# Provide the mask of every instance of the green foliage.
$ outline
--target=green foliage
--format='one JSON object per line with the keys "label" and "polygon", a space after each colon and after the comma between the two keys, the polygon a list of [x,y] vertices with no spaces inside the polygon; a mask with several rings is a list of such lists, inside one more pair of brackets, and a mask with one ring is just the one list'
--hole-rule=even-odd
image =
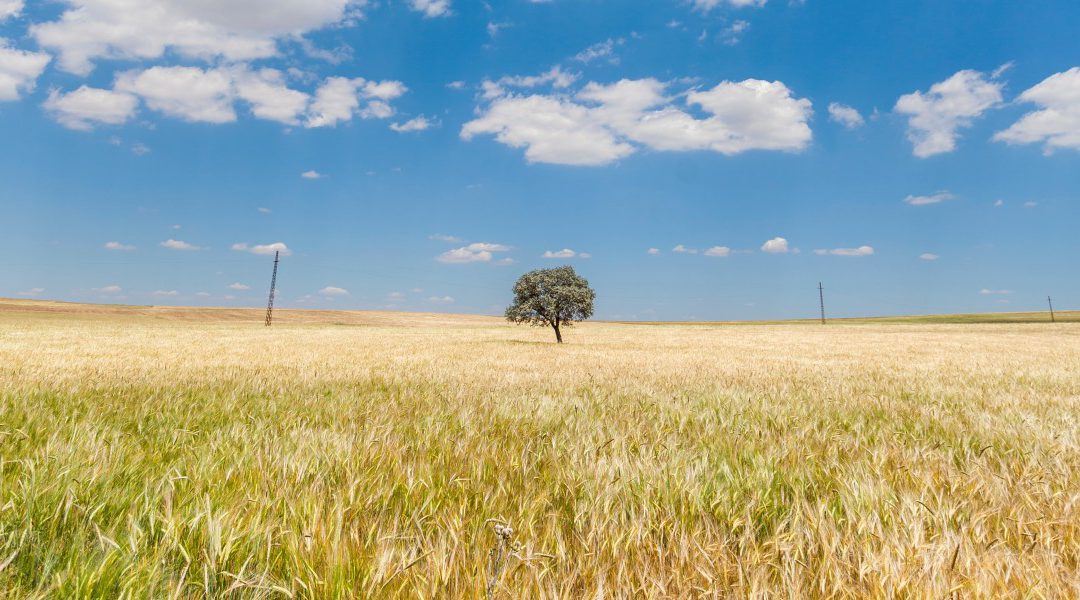
{"label": "green foliage", "polygon": [[560,327],[587,319],[592,316],[595,293],[584,278],[580,277],[570,265],[556,268],[535,270],[522,275],[513,287],[514,300],[504,313],[508,321],[515,323],[524,323],[540,326],[550,326],[554,328],[558,341],[562,342]]}

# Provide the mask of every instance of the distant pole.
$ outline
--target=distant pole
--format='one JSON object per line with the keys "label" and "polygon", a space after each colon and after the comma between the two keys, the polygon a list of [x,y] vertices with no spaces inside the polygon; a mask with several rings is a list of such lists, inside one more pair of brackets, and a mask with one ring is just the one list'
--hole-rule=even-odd
{"label": "distant pole", "polygon": [[272,313],[276,287],[276,278],[278,269],[279,257],[279,251],[275,251],[275,255],[272,278],[269,294],[267,309],[265,317],[265,326],[269,327],[272,323]]}
{"label": "distant pole", "polygon": [[1052,322],[1056,322],[1051,298],[1049,295],[1047,298],[1050,312],[1051,320]]}
{"label": "distant pole", "polygon": [[824,306],[823,293],[823,288],[821,282],[819,282],[819,294],[821,322],[823,325],[826,324],[825,310]]}

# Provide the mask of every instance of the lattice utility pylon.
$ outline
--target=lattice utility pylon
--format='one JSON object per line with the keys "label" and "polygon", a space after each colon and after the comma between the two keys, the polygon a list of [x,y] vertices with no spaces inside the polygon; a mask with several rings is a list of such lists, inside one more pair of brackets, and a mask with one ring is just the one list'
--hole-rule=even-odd
{"label": "lattice utility pylon", "polygon": [[278,270],[279,258],[279,251],[275,251],[275,256],[271,284],[270,288],[267,308],[265,318],[265,326],[269,327],[272,323],[272,314],[276,288],[276,279]]}

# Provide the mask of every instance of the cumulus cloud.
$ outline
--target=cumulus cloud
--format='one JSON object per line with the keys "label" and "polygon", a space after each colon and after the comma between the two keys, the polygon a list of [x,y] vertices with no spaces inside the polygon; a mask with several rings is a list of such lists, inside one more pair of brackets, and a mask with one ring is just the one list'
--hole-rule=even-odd
{"label": "cumulus cloud", "polygon": [[937,254],[933,253],[924,253],[919,255],[919,259],[926,261],[936,261],[941,257]]}
{"label": "cumulus cloud", "polygon": [[151,293],[155,296],[168,297],[174,297],[179,295],[179,292],[176,290],[157,290]]}
{"label": "cumulus cloud", "polygon": [[119,125],[128,121],[136,112],[138,99],[131,94],[104,89],[92,88],[84,85],[74,91],[64,94],[55,89],[51,90],[44,104],[45,109],[61,124],[71,129],[86,131],[98,124],[111,125]]}
{"label": "cumulus cloud", "polygon": [[45,288],[36,287],[28,290],[18,292],[18,295],[30,297],[37,296],[45,292]]}
{"label": "cumulus cloud", "polygon": [[32,25],[29,33],[41,46],[58,52],[62,70],[82,75],[88,74],[98,59],[145,60],[160,58],[169,50],[185,58],[211,61],[220,58],[233,62],[272,57],[278,54],[276,40],[298,35],[355,17],[366,0],[232,0],[225,2],[197,0],[64,0],[65,9],[56,20]]}
{"label": "cumulus cloud", "polygon": [[828,109],[830,120],[838,123],[849,129],[854,129],[864,125],[865,121],[861,114],[854,108],[837,102],[833,102],[828,105]]}
{"label": "cumulus cloud", "polygon": [[301,177],[305,179],[319,179],[323,177],[323,175],[317,171],[313,170],[309,170],[301,173]]}
{"label": "cumulus cloud", "polygon": [[166,115],[193,122],[224,123],[235,121],[236,115],[233,105],[234,100],[231,77],[221,69],[205,70],[195,67],[165,67],[157,66],[141,71],[128,71],[118,76],[114,87],[116,91],[137,95],[143,99],[150,108]]}
{"label": "cumulus cloud", "polygon": [[696,9],[707,12],[720,6],[730,6],[739,8],[744,7],[760,7],[765,5],[768,0],[692,0],[693,5]]}
{"label": "cumulus cloud", "polygon": [[733,252],[729,247],[723,246],[714,246],[705,250],[704,253],[705,256],[716,257],[725,257],[729,256]]}
{"label": "cumulus cloud", "polygon": [[235,251],[246,252],[258,255],[273,255],[277,252],[284,256],[290,256],[292,252],[283,242],[274,242],[274,243],[250,246],[246,243],[235,243],[230,248]]}
{"label": "cumulus cloud", "polygon": [[103,247],[108,250],[117,251],[133,251],[137,248],[133,245],[129,245],[114,241],[110,241],[105,243]]}
{"label": "cumulus cloud", "polygon": [[979,295],[1009,295],[1013,293],[1013,290],[1003,289],[999,289],[997,290],[984,288],[979,291]]}
{"label": "cumulus cloud", "polygon": [[389,102],[405,93],[407,89],[400,81],[371,81],[361,78],[329,77],[317,90],[304,125],[309,128],[334,126],[340,122],[350,120],[355,114],[365,119],[384,119],[393,115],[394,111]]}
{"label": "cumulus cloud", "polygon": [[952,200],[956,198],[955,194],[947,191],[940,191],[927,195],[910,195],[905,198],[904,202],[913,206],[921,206],[935,204]]}
{"label": "cumulus cloud", "polygon": [[236,97],[250,105],[252,114],[257,118],[273,121],[289,125],[297,125],[308,106],[310,98],[309,94],[287,87],[283,73],[275,69],[265,68],[254,71],[244,68],[235,68],[230,71]]}
{"label": "cumulus cloud", "polygon": [[661,254],[661,251],[657,248],[653,247],[648,249],[647,252],[648,255],[657,255]]}
{"label": "cumulus cloud", "polygon": [[480,262],[492,262],[495,253],[506,252],[510,250],[509,246],[499,244],[478,242],[450,250],[443,253],[435,258],[440,262],[451,264],[458,264]]}
{"label": "cumulus cloud", "polygon": [[11,101],[19,99],[21,93],[32,91],[35,87],[37,79],[51,60],[49,54],[33,52],[11,48],[7,39],[0,37],[0,101]]}
{"label": "cumulus cloud", "polygon": [[[366,119],[385,119],[395,114],[390,102],[406,92],[405,86],[399,81],[372,81],[361,78],[330,77],[323,81],[312,94],[287,87],[284,73],[272,68],[252,69],[244,64],[205,69],[191,66],[160,66],[122,72],[117,75],[111,90],[83,86],[71,93],[52,92],[44,105],[63,125],[76,129],[89,129],[95,124],[122,124],[134,115],[140,98],[152,110],[187,121],[218,124],[234,122],[237,118],[237,104],[248,109],[255,118],[291,125],[310,127],[332,126],[357,116]],[[431,121],[421,118],[398,126],[410,131],[431,125]],[[0,100],[4,92],[3,48],[0,48]]]}
{"label": "cumulus cloud", "polygon": [[423,131],[428,129],[433,126],[434,122],[426,117],[422,116],[419,116],[402,123],[390,123],[390,129],[396,132],[402,133]]}
{"label": "cumulus cloud", "polygon": [[768,253],[789,253],[789,245],[787,240],[782,237],[776,237],[766,241],[761,247],[761,251]]}
{"label": "cumulus cloud", "polygon": [[203,248],[184,241],[172,239],[169,239],[160,243],[161,247],[167,248],[175,250],[188,251],[202,250]]}
{"label": "cumulus cloud", "polygon": [[413,10],[424,14],[424,18],[443,17],[451,15],[451,5],[450,0],[410,0],[410,4]]}
{"label": "cumulus cloud", "polygon": [[573,258],[579,254],[571,249],[565,248],[561,250],[553,251],[548,250],[543,253],[542,258],[551,259],[566,259]]}
{"label": "cumulus cloud", "polygon": [[229,285],[227,288],[240,291],[250,290],[250,286],[239,282],[236,282]]}
{"label": "cumulus cloud", "polygon": [[[669,84],[651,78],[636,80],[625,79],[609,85],[589,83],[576,93],[525,94],[505,92],[503,83],[486,85],[485,96],[489,103],[479,111],[478,117],[462,126],[461,137],[467,141],[479,135],[492,135],[499,142],[515,148],[524,148],[526,161],[573,165],[605,165],[634,153],[642,147],[660,151],[686,151],[703,150],[732,155],[751,150],[799,151],[807,146],[812,136],[808,121],[812,113],[810,100],[795,98],[783,83],[749,79],[741,82],[725,81],[709,89],[668,94]],[[551,80],[552,87],[559,87],[560,81]],[[700,118],[688,111],[706,113]]]}
{"label": "cumulus cloud", "polygon": [[428,298],[428,302],[435,304],[445,305],[454,303],[455,299],[450,296],[432,296]]}
{"label": "cumulus cloud", "polygon": [[672,252],[678,253],[691,254],[697,254],[699,250],[687,247],[682,244],[679,244],[672,248]]}
{"label": "cumulus cloud", "polygon": [[16,16],[20,13],[24,5],[23,0],[0,0],[0,22],[1,22],[8,18]]}
{"label": "cumulus cloud", "polygon": [[935,84],[925,93],[918,91],[899,97],[895,107],[896,112],[908,115],[908,138],[913,145],[913,155],[922,158],[954,151],[959,129],[970,127],[973,121],[986,111],[1001,104],[1003,83],[995,81],[979,71],[963,69],[944,81]]}
{"label": "cumulus cloud", "polygon": [[1041,109],[1027,113],[1007,129],[996,133],[993,139],[1011,144],[1028,144],[1039,143],[1043,144],[1044,152],[1048,154],[1058,148],[1080,149],[1080,67],[1074,67],[1069,70],[1052,75],[1036,85],[1023,92],[1017,99],[1021,102],[1035,104]]}
{"label": "cumulus cloud", "polygon": [[119,293],[123,291],[121,287],[117,285],[108,285],[98,288],[92,288],[91,291],[102,294],[115,294]]}
{"label": "cumulus cloud", "polygon": [[328,286],[319,290],[319,294],[326,296],[334,297],[345,296],[349,295],[349,293],[346,289],[339,287],[332,286]]}
{"label": "cumulus cloud", "polygon": [[829,255],[851,257],[856,257],[869,256],[875,253],[873,247],[866,245],[855,248],[814,249],[815,254],[822,255]]}

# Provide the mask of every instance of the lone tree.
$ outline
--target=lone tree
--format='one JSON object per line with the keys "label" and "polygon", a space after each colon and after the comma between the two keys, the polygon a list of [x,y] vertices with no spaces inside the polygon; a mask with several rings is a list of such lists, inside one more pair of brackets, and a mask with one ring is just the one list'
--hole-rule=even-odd
{"label": "lone tree", "polygon": [[522,275],[513,287],[514,299],[505,314],[507,320],[514,323],[526,323],[537,326],[552,326],[558,343],[562,343],[561,326],[570,326],[573,322],[585,320],[592,316],[595,293],[584,278],[580,277],[570,265],[556,268],[535,270]]}

